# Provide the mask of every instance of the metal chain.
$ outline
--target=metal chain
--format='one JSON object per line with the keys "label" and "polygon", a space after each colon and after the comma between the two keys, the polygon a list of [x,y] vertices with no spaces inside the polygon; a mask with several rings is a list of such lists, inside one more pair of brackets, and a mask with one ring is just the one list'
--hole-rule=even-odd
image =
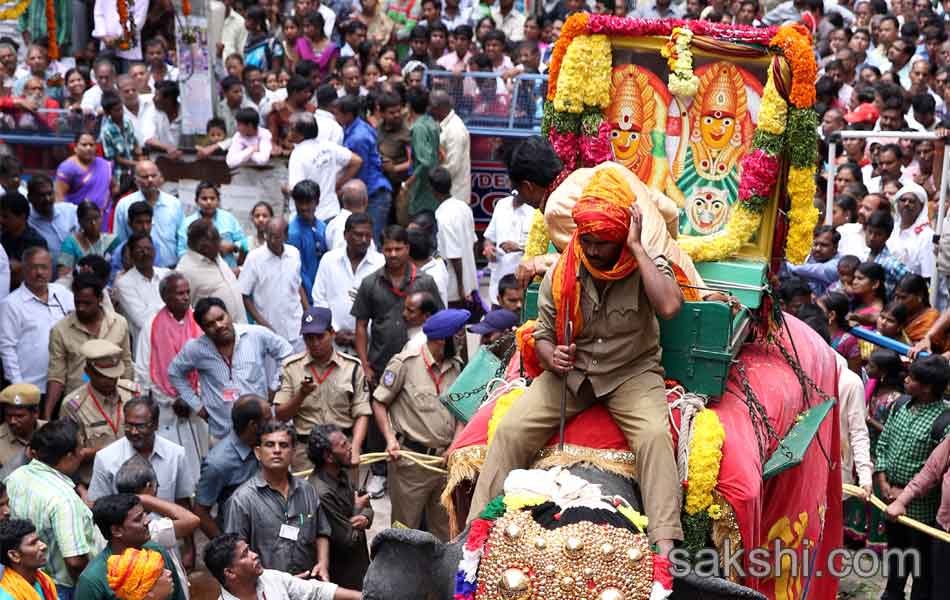
{"label": "metal chain", "polygon": [[489,378],[485,383],[477,387],[467,391],[459,393],[450,393],[447,397],[449,402],[454,404],[476,395],[484,395],[490,382],[504,376],[508,364],[516,349],[516,345],[514,342],[514,332],[503,336],[487,347],[487,350],[494,353],[495,350],[502,348],[509,344],[503,355],[499,366],[496,370],[493,377]]}
{"label": "metal chain", "polygon": [[[767,459],[766,455],[768,444],[774,441],[778,443],[776,451],[782,451],[787,457],[791,459],[791,451],[783,446],[777,433],[771,424],[764,406],[760,402],[751,386],[744,366],[741,362],[735,361],[735,366],[746,397],[744,401],[749,409],[750,419],[757,441],[761,464],[764,465]],[[763,435],[762,429],[766,430]]]}

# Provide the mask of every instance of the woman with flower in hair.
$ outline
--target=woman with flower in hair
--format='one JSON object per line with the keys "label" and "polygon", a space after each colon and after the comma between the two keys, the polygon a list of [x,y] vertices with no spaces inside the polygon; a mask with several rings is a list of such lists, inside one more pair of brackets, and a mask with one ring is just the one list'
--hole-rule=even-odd
{"label": "woman with flower in hair", "polygon": [[107,580],[110,588],[119,600],[166,600],[171,597],[174,586],[171,571],[165,567],[164,559],[160,553],[146,549],[127,548],[121,555],[112,555],[107,560]]}

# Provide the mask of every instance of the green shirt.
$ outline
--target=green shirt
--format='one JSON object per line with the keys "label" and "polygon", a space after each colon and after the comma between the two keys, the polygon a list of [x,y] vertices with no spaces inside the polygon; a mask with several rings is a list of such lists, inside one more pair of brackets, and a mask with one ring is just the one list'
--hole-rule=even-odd
{"label": "green shirt", "polygon": [[428,209],[434,211],[438,205],[433,194],[429,178],[430,172],[439,166],[439,158],[440,128],[438,123],[427,114],[418,117],[412,125],[410,131],[410,135],[412,155],[412,172],[415,179],[410,191],[409,214],[414,215],[420,211]]}
{"label": "green shirt", "polygon": [[[71,43],[72,39],[71,32],[73,24],[71,0],[54,0],[54,8],[56,27],[56,36],[61,56],[66,56],[72,53]],[[27,9],[18,19],[19,30],[29,32],[32,40],[36,40],[47,35],[46,2],[39,0],[33,0]]]}
{"label": "green shirt", "polygon": [[74,491],[74,483],[64,474],[37,460],[33,460],[12,473],[5,479],[12,517],[30,520],[35,526],[39,537],[48,547],[49,560],[46,571],[58,586],[72,587],[74,582],[67,569],[64,558],[87,555],[98,550],[95,545],[93,517],[91,511]]}
{"label": "green shirt", "polygon": [[[913,399],[910,403],[892,409],[877,443],[875,457],[875,471],[885,473],[890,484],[903,487],[920,471],[937,444],[931,437],[931,430],[936,419],[947,409],[947,405],[940,401],[922,404]],[[940,489],[936,486],[930,493],[921,496],[907,505],[907,516],[934,526],[940,499]],[[950,426],[943,433],[945,437]]]}
{"label": "green shirt", "polygon": [[[107,578],[107,560],[112,554],[111,546],[107,546],[104,550],[91,560],[80,576],[75,591],[74,600],[118,600],[109,586]],[[164,559],[165,567],[170,570],[173,580],[173,592],[169,600],[185,600],[184,591],[175,564],[164,548],[153,542],[149,541],[144,544],[143,548],[159,552]]]}

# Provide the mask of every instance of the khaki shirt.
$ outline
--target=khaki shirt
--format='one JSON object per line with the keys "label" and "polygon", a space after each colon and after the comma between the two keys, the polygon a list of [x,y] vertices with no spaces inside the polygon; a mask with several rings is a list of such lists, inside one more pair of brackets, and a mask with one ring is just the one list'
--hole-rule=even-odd
{"label": "khaki shirt", "polygon": [[[313,426],[320,424],[332,424],[344,430],[352,428],[357,418],[371,415],[368,388],[365,382],[362,366],[358,358],[335,351],[328,364],[318,365],[306,351],[290,356],[284,361],[281,374],[281,385],[274,398],[274,404],[288,403],[299,391],[305,378],[310,375],[316,388],[311,394],[304,398],[293,420],[298,435],[309,435]],[[320,382],[326,373],[326,380]]]}
{"label": "khaki shirt", "polygon": [[133,379],[133,371],[128,323],[124,317],[105,309],[98,335],[92,335],[78,319],[74,311],[57,323],[50,332],[49,343],[49,362],[48,381],[54,381],[63,384],[65,390],[74,390],[83,384],[83,377],[86,360],[80,350],[84,343],[93,339],[103,339],[111,342],[122,348],[122,360],[125,370],[123,377]]}
{"label": "khaki shirt", "polygon": [[[589,379],[596,397],[604,397],[626,381],[648,371],[662,372],[659,339],[659,326],[656,315],[643,286],[639,269],[622,280],[607,283],[602,296],[597,290],[592,276],[581,265],[579,278],[583,326],[579,333],[575,332],[574,341],[576,345],[575,367],[567,376],[568,387],[576,394],[585,379]],[[545,340],[557,345],[558,336],[556,329],[556,308],[552,292],[552,278],[554,271],[549,270],[542,282],[538,299],[538,317],[534,335],[535,340]],[[675,280],[673,272],[665,257],[659,255],[653,261],[662,273]]]}
{"label": "khaki shirt", "polygon": [[[94,398],[88,385],[83,385],[66,396],[62,408],[64,418],[68,418],[77,424],[79,444],[81,448],[101,449],[116,440],[124,436],[124,416],[122,408],[126,402],[139,394],[139,386],[131,380],[119,379],[117,385],[117,394],[110,398],[106,398],[97,393]],[[93,464],[90,460],[80,467],[79,478],[82,483],[89,485]]]}
{"label": "khaki shirt", "polygon": [[[448,390],[461,372],[462,364],[457,357],[435,365],[426,343],[403,350],[387,364],[372,398],[388,407],[390,419],[395,432],[429,448],[445,449],[451,444],[455,431],[456,420],[439,400],[440,394]],[[426,365],[431,365],[432,372],[436,378],[441,377],[438,389]]]}
{"label": "khaki shirt", "polygon": [[[16,437],[7,423],[3,423],[0,427],[0,466],[6,465],[11,460],[15,458],[28,446],[29,440]],[[46,420],[37,420],[34,431],[46,423]]]}

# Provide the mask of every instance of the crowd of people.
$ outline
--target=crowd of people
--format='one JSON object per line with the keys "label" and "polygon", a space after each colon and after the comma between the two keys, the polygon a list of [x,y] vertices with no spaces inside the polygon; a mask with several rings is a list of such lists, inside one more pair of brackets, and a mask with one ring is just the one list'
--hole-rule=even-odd
{"label": "crowd of people", "polygon": [[[950,551],[891,519],[903,514],[950,531],[949,421],[944,401],[950,333],[950,234],[935,243],[944,136],[950,114],[950,2],[862,0],[628,2],[557,0],[526,7],[512,0],[330,1],[210,2],[220,28],[211,32],[216,113],[193,148],[183,148],[174,11],[164,4],[134,3],[136,30],[125,40],[114,4],[70,19],[70,0],[56,0],[59,59],[49,59],[44,3],[34,0],[20,20],[23,39],[0,38],[0,128],[52,130],[65,118],[81,133],[51,177],[36,171],[32,152],[0,152],[0,360],[3,370],[0,476],[6,493],[0,500],[0,596],[72,600],[188,599],[188,574],[202,562],[229,598],[357,598],[369,561],[365,534],[375,518],[371,501],[389,491],[393,521],[447,538],[449,521],[438,499],[446,480],[399,453],[444,454],[461,425],[438,401],[460,374],[467,356],[466,330],[489,344],[519,323],[526,281],[516,276],[536,207],[526,197],[539,194],[553,181],[550,165],[537,165],[537,137],[519,146],[469,134],[468,126],[495,118],[536,119],[546,90],[543,76],[564,20],[578,10],[650,18],[683,18],[755,26],[800,22],[815,33],[822,158],[837,131],[935,131],[936,141],[888,137],[836,140],[835,175],[823,164],[816,206],[833,185],[832,225],[817,228],[806,264],[785,266],[777,281],[784,309],[812,325],[839,355],[844,478],[892,503],[885,516],[850,503],[846,529],[855,545],[918,549],[928,565],[946,564]],[[154,160],[181,161],[187,152],[237,168],[285,163],[284,206],[259,201],[244,218],[212,182],[199,182],[190,215]],[[499,200],[480,241],[472,214],[472,160],[503,155],[516,193]],[[863,327],[908,344],[913,362],[850,333]],[[946,583],[946,570],[930,568],[914,579],[915,598]],[[369,450],[387,451],[391,460],[355,477],[360,455]],[[894,570],[884,597],[901,599],[906,581]],[[477,261],[488,265],[488,297],[482,298]],[[197,530],[210,540],[198,561]]]}

